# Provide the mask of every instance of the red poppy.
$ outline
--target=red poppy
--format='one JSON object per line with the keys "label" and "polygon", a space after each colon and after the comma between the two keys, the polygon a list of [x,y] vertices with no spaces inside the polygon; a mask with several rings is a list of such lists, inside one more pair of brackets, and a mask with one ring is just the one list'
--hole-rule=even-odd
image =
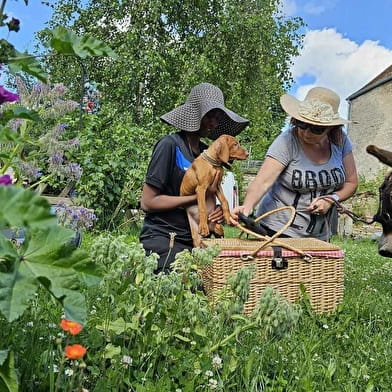
{"label": "red poppy", "polygon": [[80,333],[82,331],[83,327],[82,325],[76,322],[70,320],[64,319],[62,319],[60,326],[61,326],[63,330],[68,332],[72,335],[76,335]]}
{"label": "red poppy", "polygon": [[65,349],[65,356],[69,359],[74,359],[74,360],[83,358],[83,357],[86,353],[87,349],[83,346],[78,344],[73,344],[75,345],[66,346]]}

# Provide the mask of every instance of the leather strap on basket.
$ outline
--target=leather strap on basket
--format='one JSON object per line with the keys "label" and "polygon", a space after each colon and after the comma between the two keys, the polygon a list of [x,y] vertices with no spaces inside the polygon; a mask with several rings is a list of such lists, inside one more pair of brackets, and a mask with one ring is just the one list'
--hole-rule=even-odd
{"label": "leather strap on basket", "polygon": [[273,243],[273,245],[280,246],[287,249],[292,251],[300,255],[304,260],[309,262],[312,260],[312,256],[299,249],[275,239],[278,237],[289,227],[294,219],[296,211],[294,207],[290,206],[283,206],[276,209],[269,211],[258,217],[255,221],[256,222],[268,216],[283,210],[290,210],[291,214],[287,223],[278,231],[271,237],[258,234],[250,230],[238,223],[235,226],[241,230],[239,237],[245,232],[265,241],[256,250],[252,252],[249,256],[253,258],[262,249]]}

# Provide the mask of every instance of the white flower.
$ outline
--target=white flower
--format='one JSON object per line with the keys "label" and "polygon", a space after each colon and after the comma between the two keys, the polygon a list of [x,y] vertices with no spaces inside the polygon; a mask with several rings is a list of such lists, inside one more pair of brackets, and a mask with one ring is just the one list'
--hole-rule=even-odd
{"label": "white flower", "polygon": [[191,341],[190,344],[192,345],[196,345],[196,342],[195,341]]}
{"label": "white flower", "polygon": [[[53,368],[52,369],[53,373],[58,373],[59,371],[58,366],[55,364],[53,364]],[[50,369],[50,366],[48,366],[48,369]]]}
{"label": "white flower", "polygon": [[324,324],[323,327],[324,329],[328,329],[330,327],[328,325]]}
{"label": "white flower", "polygon": [[201,370],[197,368],[197,369],[194,370],[194,372],[197,376],[198,375],[201,373]]}
{"label": "white flower", "polygon": [[222,359],[217,355],[213,357],[212,362],[213,367],[214,367],[218,369],[222,367]]}
{"label": "white flower", "polygon": [[182,389],[178,388],[176,388],[175,392],[182,392]]}
{"label": "white flower", "polygon": [[208,385],[210,389],[216,389],[218,384],[217,380],[216,380],[212,378],[210,378],[209,381],[209,385]]}
{"label": "white flower", "polygon": [[181,330],[185,333],[190,333],[190,328],[188,327],[186,327]]}
{"label": "white flower", "polygon": [[131,365],[133,360],[132,359],[131,357],[127,355],[123,355],[121,362],[123,365],[127,366]]}
{"label": "white flower", "polygon": [[27,322],[26,325],[28,327],[33,327],[34,325],[33,321],[29,321],[31,322]]}
{"label": "white flower", "polygon": [[208,369],[205,373],[206,376],[208,377],[212,377],[213,376],[213,372],[209,370]]}
{"label": "white flower", "polygon": [[66,376],[71,377],[73,375],[74,371],[71,369],[65,369],[64,373],[65,373]]}

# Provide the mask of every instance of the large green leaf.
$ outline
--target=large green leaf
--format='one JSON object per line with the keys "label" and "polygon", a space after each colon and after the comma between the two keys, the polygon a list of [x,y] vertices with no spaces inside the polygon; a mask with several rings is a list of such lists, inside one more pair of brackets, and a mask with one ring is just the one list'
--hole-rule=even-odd
{"label": "large green leaf", "polygon": [[8,225],[12,227],[45,227],[56,223],[56,216],[50,212],[50,206],[46,199],[31,191],[19,187],[11,186],[5,187],[0,185],[0,228]]}
{"label": "large green leaf", "polygon": [[37,122],[42,121],[42,120],[37,112],[33,110],[30,110],[22,106],[17,106],[7,110],[3,110],[1,118],[3,124],[4,123],[5,123],[12,119],[17,118],[21,118]]}
{"label": "large green leaf", "polygon": [[41,81],[47,84],[47,73],[43,69],[39,62],[37,61],[35,57],[26,52],[22,53],[17,52],[15,57],[8,57],[7,61],[10,71],[13,73],[21,71],[25,72],[35,77]]}
{"label": "large green leaf", "polygon": [[67,55],[75,55],[83,59],[92,56],[109,56],[115,59],[116,55],[112,49],[103,42],[87,35],[80,37],[70,30],[63,27],[58,27],[52,30],[47,30],[47,32],[51,37],[49,44],[54,49],[60,53]]}
{"label": "large green leaf", "polygon": [[16,374],[14,366],[14,356],[13,352],[8,353],[8,351],[0,351],[0,392],[18,392],[18,383]]}
{"label": "large green leaf", "polygon": [[25,231],[25,240],[23,246],[18,247],[5,238],[0,233],[0,307],[0,311],[9,322],[18,318],[26,309],[33,298],[39,286],[43,286],[63,305],[65,314],[67,318],[84,324],[86,320],[86,308],[84,296],[80,291],[83,285],[92,285],[98,283],[99,279],[96,267],[88,257],[87,253],[70,245],[70,241],[75,235],[74,231],[57,225],[55,219],[49,210],[49,206],[46,200],[32,192],[19,187],[0,187],[0,223],[7,224],[13,227],[23,227]]}

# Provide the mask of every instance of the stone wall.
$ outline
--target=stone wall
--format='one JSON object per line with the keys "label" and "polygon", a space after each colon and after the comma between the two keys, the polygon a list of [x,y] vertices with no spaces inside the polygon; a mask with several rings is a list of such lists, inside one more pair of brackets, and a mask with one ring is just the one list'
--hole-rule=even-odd
{"label": "stone wall", "polygon": [[391,108],[392,100],[392,81],[389,81],[357,97],[353,98],[350,102],[350,107],[349,118],[352,122],[348,127],[348,134],[353,143],[353,151],[356,162],[358,173],[367,180],[373,179],[381,173],[384,173],[388,169],[374,157],[366,153],[366,146],[372,144],[388,150],[392,150],[392,112]]}

